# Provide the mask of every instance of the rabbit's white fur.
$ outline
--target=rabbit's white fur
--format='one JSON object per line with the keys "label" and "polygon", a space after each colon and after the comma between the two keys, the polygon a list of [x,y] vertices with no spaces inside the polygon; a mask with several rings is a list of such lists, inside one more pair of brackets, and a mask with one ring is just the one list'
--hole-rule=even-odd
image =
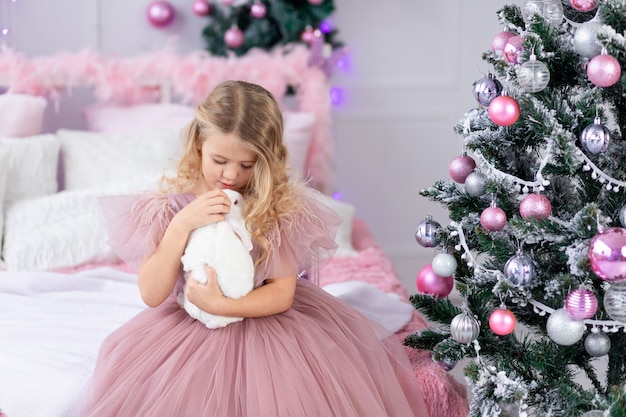
{"label": "rabbit's white fur", "polygon": [[[254,271],[254,266],[250,252],[252,244],[249,232],[246,230],[243,215],[243,198],[238,192],[226,189],[225,192],[231,200],[230,210],[223,221],[206,225],[195,230],[191,233],[181,260],[185,274],[185,280],[189,280],[190,272],[198,282],[203,283],[207,281],[204,265],[208,265],[215,269],[218,283],[225,296],[232,298],[242,297],[253,289]],[[201,321],[209,328],[218,328],[244,319],[240,317],[227,317],[210,314],[200,309],[186,298],[184,291],[178,295],[178,303],[193,317]]]}

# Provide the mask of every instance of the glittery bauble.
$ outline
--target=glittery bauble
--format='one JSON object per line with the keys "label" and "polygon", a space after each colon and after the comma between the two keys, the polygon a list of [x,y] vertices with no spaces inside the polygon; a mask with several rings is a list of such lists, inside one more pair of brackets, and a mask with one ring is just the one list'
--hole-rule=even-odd
{"label": "glittery bauble", "polygon": [[622,226],[622,227],[626,227],[626,205],[625,205],[620,209],[619,216],[620,222]]}
{"label": "glittery bauble", "polygon": [[609,129],[602,124],[600,117],[595,117],[594,122],[592,125],[586,127],[581,133],[580,138],[581,144],[584,150],[590,153],[595,154],[601,153],[607,150],[609,146],[611,137]]}
{"label": "glittery bauble", "polygon": [[224,41],[227,46],[232,49],[236,49],[242,46],[244,42],[244,35],[242,31],[236,26],[232,26],[225,32],[224,37]]}
{"label": "glittery bauble", "polygon": [[550,80],[550,72],[546,65],[542,62],[535,59],[530,59],[522,64],[516,71],[519,84],[525,91],[533,93],[538,92],[546,88]]}
{"label": "glittery bauble", "polygon": [[611,343],[610,339],[606,333],[602,332],[591,332],[585,339],[584,343],[585,349],[590,356],[595,357],[600,357],[605,355],[609,352],[611,347]]}
{"label": "glittery bauble", "polygon": [[546,329],[548,336],[557,344],[566,346],[573,345],[581,339],[586,329],[586,327],[583,321],[575,320],[570,317],[568,312],[563,307],[554,311],[547,320]]}
{"label": "glittery bauble", "polygon": [[552,212],[552,208],[551,203],[548,198],[541,194],[536,194],[528,194],[521,202],[519,207],[520,215],[524,220],[535,219],[540,220],[548,218]]}
{"label": "glittery bauble", "polygon": [[502,91],[502,85],[492,74],[488,74],[488,75],[479,80],[474,83],[473,88],[473,95],[476,100],[480,105],[484,107],[488,107],[492,100],[496,97],[500,95]]}
{"label": "glittery bauble", "polygon": [[495,35],[491,43],[491,50],[495,52],[499,50],[502,51],[510,38],[515,35],[514,33],[507,31],[502,31]]}
{"label": "glittery bauble", "polygon": [[503,56],[506,61],[513,64],[517,64],[518,60],[523,48],[523,40],[519,35],[514,35],[508,39],[503,49]]}
{"label": "glittery bauble", "polygon": [[489,321],[489,325],[492,331],[497,335],[504,336],[512,333],[515,328],[516,324],[516,317],[510,310],[506,309],[495,309],[490,316]]}
{"label": "glittery bauble", "polygon": [[520,115],[520,109],[516,99],[506,95],[502,95],[493,99],[488,108],[488,113],[491,120],[496,124],[500,126],[509,126],[516,122]]}
{"label": "glittery bauble", "polygon": [[560,0],[526,0],[521,7],[521,10],[524,21],[528,23],[532,15],[539,15],[544,17],[547,22],[553,25],[560,25],[564,17],[563,6]]}
{"label": "glittery bauble", "polygon": [[519,252],[509,259],[506,263],[503,271],[507,279],[512,283],[516,285],[525,286],[531,285],[534,281],[536,277],[536,269],[533,261],[531,257],[522,252]]}
{"label": "glittery bauble", "polygon": [[450,294],[454,286],[454,280],[452,276],[443,277],[436,274],[433,269],[431,264],[428,264],[419,271],[416,278],[416,287],[420,293],[432,295],[439,298],[444,298]]}
{"label": "glittery bauble", "polygon": [[466,155],[461,155],[452,159],[449,165],[449,173],[451,178],[456,182],[462,184],[465,182],[467,176],[474,171],[476,167],[476,163],[474,159]]}
{"label": "glittery bauble", "polygon": [[604,308],[609,317],[614,320],[624,323],[626,323],[626,281],[612,283],[605,292],[603,303]]}
{"label": "glittery bauble", "polygon": [[473,197],[478,197],[482,196],[485,192],[487,183],[487,176],[481,172],[475,171],[467,176],[464,183],[466,192]]}
{"label": "glittery bauble", "polygon": [[575,289],[570,292],[566,298],[565,303],[565,308],[572,318],[576,320],[581,320],[588,319],[594,316],[598,308],[598,301],[596,295],[591,290],[582,288],[580,289]]}
{"label": "glittery bauble", "polygon": [[325,1],[323,0],[308,0],[308,2],[312,5],[319,5],[323,3]]}
{"label": "glittery bauble", "polygon": [[595,85],[601,87],[609,87],[615,84],[619,80],[621,73],[621,67],[617,59],[610,55],[606,54],[600,54],[590,60],[587,66],[587,75],[590,81]]}
{"label": "glittery bauble", "polygon": [[450,330],[452,338],[459,343],[464,344],[470,344],[477,338],[480,332],[480,324],[477,319],[468,313],[464,312],[459,314],[452,319],[450,326]]}
{"label": "glittery bauble", "polygon": [[575,9],[582,12],[587,12],[592,10],[596,8],[597,4],[596,0],[570,0],[570,5]]}
{"label": "glittery bauble", "polygon": [[626,279],[626,229],[623,228],[613,227],[604,230],[593,237],[589,244],[588,256],[592,270],[600,279],[610,282],[618,282]]}
{"label": "glittery bauble", "polygon": [[429,248],[430,247],[435,247],[439,243],[437,237],[437,233],[441,228],[441,224],[433,220],[431,216],[427,216],[427,218],[418,224],[415,234],[415,239],[421,246]]}
{"label": "glittery bauble", "polygon": [[175,11],[173,6],[169,2],[165,1],[152,1],[148,6],[146,11],[146,15],[149,23],[156,27],[161,28],[170,25],[173,21],[175,17]]}
{"label": "glittery bauble", "polygon": [[436,255],[433,259],[431,263],[433,271],[438,275],[444,277],[453,275],[456,270],[457,266],[457,262],[453,255],[446,253],[441,253]]}
{"label": "glittery bauble", "polygon": [[206,0],[195,0],[192,6],[193,11],[196,15],[201,16],[205,16],[209,15],[211,11],[211,7],[209,2]]}
{"label": "glittery bauble", "polygon": [[601,22],[593,20],[581,24],[575,31],[573,39],[574,48],[579,55],[590,59],[600,54],[602,50],[602,46],[597,40],[596,36],[598,31],[603,25]]}
{"label": "glittery bauble", "polygon": [[503,229],[507,221],[507,217],[505,211],[498,207],[488,207],[481,213],[480,220],[482,227],[489,231],[499,231]]}
{"label": "glittery bauble", "polygon": [[257,1],[252,4],[250,14],[255,18],[261,18],[265,17],[267,10],[266,6],[262,3],[259,1]]}

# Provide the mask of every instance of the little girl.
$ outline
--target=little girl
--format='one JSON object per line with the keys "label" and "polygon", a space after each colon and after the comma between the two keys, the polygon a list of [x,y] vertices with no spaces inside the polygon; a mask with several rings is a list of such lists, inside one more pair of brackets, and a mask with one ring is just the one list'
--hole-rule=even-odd
{"label": "little girl", "polygon": [[[81,416],[140,417],[368,417],[428,416],[412,369],[400,343],[382,331],[360,313],[307,280],[298,277],[314,252],[323,266],[336,248],[333,238],[341,219],[314,197],[316,192],[289,175],[281,112],[273,96],[260,86],[239,81],[228,81],[218,85],[197,109],[196,116],[184,132],[184,151],[174,176],[164,178],[164,192],[102,198],[101,203],[113,248],[124,261],[140,263],[138,281],[141,297],[149,307],[109,336],[102,345],[95,369],[84,396]],[[230,204],[223,189],[238,190],[246,199],[245,211],[246,225],[254,241],[255,289],[240,299],[225,298],[217,284],[214,270],[207,268],[208,282],[203,285],[189,278],[185,294],[191,302],[211,314],[245,317],[242,321],[214,330],[189,316],[178,304],[176,295],[184,288],[180,259],[191,231],[203,225],[223,220]]]}

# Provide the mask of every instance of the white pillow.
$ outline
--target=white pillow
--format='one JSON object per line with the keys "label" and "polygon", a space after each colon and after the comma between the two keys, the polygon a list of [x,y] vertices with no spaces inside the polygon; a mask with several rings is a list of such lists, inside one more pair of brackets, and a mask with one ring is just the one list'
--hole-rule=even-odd
{"label": "white pillow", "polygon": [[51,194],[58,191],[58,167],[60,143],[57,137],[53,133],[23,138],[16,138],[0,137],[0,149],[8,150],[10,156],[8,164],[8,181],[4,199],[6,204],[16,200]]}
{"label": "white pillow", "polygon": [[[85,108],[84,113],[87,129],[93,131],[115,133],[131,133],[143,131],[147,128],[152,129],[164,128],[181,130],[195,115],[195,108],[178,104],[141,104],[129,106],[96,105]],[[313,133],[316,119],[314,114],[306,112],[285,111],[283,114],[284,118],[284,134],[289,156],[289,165],[295,169],[301,178],[305,179],[309,176],[306,170],[306,165],[309,147]]]}
{"label": "white pillow", "polygon": [[62,129],[56,132],[61,144],[61,152],[63,172],[63,190],[72,190],[85,188],[100,184],[149,177],[155,174],[162,174],[173,166],[182,150],[179,131],[168,129],[130,133],[109,133]]}
{"label": "white pillow", "polygon": [[46,100],[42,97],[23,94],[16,94],[9,93],[0,95],[0,136],[17,137],[24,137],[38,135],[41,133],[44,115],[47,104]]}
{"label": "white pillow", "polygon": [[120,194],[143,191],[156,188],[158,177],[147,179],[115,183],[77,190],[63,191],[51,195],[17,201],[8,207],[6,212],[3,257],[7,269],[16,270],[48,270],[77,267],[86,263],[113,262],[118,260],[106,243],[108,236],[102,219],[96,197],[103,195]]}
{"label": "white pillow", "polygon": [[123,133],[131,133],[144,130],[151,130],[164,128],[180,130],[195,117],[195,111],[193,107],[176,104],[157,104],[149,103],[125,106],[103,105],[95,105],[87,107],[84,111],[85,122],[88,130],[93,131]]}
{"label": "white pillow", "polygon": [[316,118],[314,114],[303,112],[284,112],[284,133],[285,143],[288,150],[288,164],[297,171],[301,178],[305,179],[309,176],[306,170],[308,151],[312,137]]}
{"label": "white pillow", "polygon": [[2,247],[2,240],[4,221],[4,212],[3,208],[4,204],[4,198],[8,181],[8,175],[10,156],[9,150],[0,148],[0,252]]}
{"label": "white pillow", "polygon": [[335,238],[335,242],[338,246],[337,250],[335,253],[334,257],[354,257],[358,256],[358,251],[353,247],[352,240],[353,223],[355,210],[354,206],[348,203],[340,201],[330,196],[320,193],[316,193],[318,200],[336,212],[341,217],[342,221]]}

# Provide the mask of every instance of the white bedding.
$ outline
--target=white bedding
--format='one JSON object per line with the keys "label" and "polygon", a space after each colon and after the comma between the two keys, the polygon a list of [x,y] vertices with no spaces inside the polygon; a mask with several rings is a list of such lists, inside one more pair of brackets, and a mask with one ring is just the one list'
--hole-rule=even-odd
{"label": "white bedding", "polygon": [[[38,271],[0,271],[0,409],[9,417],[60,417],[80,392],[93,369],[100,345],[108,334],[145,308],[138,291],[135,275],[110,267],[99,267],[74,273],[61,273]],[[387,294],[368,284],[356,280],[323,286],[328,292],[344,300],[392,332],[402,328],[411,319],[412,307],[392,294]]]}
{"label": "white bedding", "polygon": [[144,308],[138,292],[135,275],[106,267],[70,274],[43,272],[0,272],[0,409],[9,417],[61,417],[66,407],[81,390],[92,371],[100,344],[107,335]]}

